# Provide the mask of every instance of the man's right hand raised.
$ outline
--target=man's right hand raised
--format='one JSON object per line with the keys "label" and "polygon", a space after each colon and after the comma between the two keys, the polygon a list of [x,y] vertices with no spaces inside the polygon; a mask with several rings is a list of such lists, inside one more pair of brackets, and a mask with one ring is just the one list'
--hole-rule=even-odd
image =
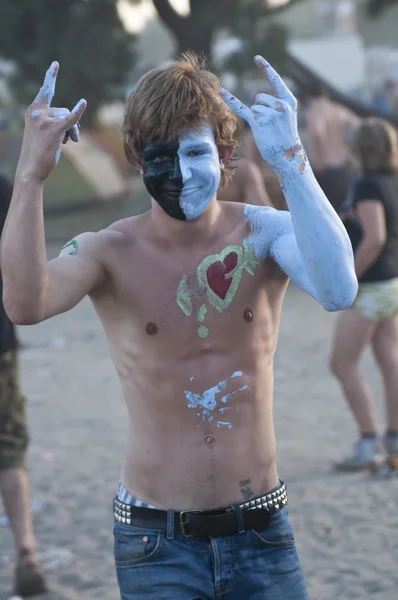
{"label": "man's right hand raised", "polygon": [[84,99],[80,100],[71,111],[65,108],[50,107],[55,91],[55,86],[59,66],[58,62],[53,62],[46,73],[43,84],[31,106],[26,110],[25,119],[25,127],[21,152],[16,175],[31,177],[42,182],[47,178],[59,160],[62,144],[69,137],[74,141],[78,141],[79,137],[77,124],[87,105]]}

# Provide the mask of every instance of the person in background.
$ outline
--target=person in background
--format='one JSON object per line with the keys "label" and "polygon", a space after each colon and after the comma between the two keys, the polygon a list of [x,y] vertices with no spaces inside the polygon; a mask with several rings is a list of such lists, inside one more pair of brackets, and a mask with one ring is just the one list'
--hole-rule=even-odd
{"label": "person in background", "polygon": [[359,360],[364,349],[370,342],[384,382],[387,419],[387,429],[383,440],[388,460],[375,471],[381,474],[398,473],[397,465],[398,449],[398,136],[394,128],[382,119],[372,118],[363,121],[354,133],[352,142],[353,152],[361,172],[352,190],[352,205],[350,213],[343,219],[354,249],[356,273],[359,281],[358,295],[352,307],[338,315],[331,360],[331,370],[338,379],[359,428],[359,438],[355,444],[353,454],[335,465],[338,469],[351,471],[377,465],[382,451],[382,441],[379,437],[371,391],[359,369]]}
{"label": "person in background", "polygon": [[346,198],[351,180],[351,170],[349,164],[348,140],[353,130],[360,122],[359,118],[351,111],[330,99],[326,91],[320,86],[314,86],[310,91],[310,97],[305,110],[305,131],[306,147],[318,182],[334,209],[338,212]]}
{"label": "person in background", "polygon": [[217,194],[217,199],[223,201],[229,201],[261,206],[272,206],[271,202],[264,183],[261,171],[255,163],[244,157],[239,157],[235,165],[235,170],[230,184],[220,189]]}
{"label": "person in background", "polygon": [[[2,279],[0,274],[0,449],[0,491],[4,505],[14,536],[17,553],[17,563],[15,575],[15,594],[27,597],[45,592],[47,587],[42,570],[37,558],[31,511],[28,476],[25,466],[25,459],[28,440],[25,412],[25,401],[20,391],[17,360],[17,339],[14,326],[5,312],[2,300]],[[12,187],[6,178],[0,175],[0,232],[3,228],[12,196]]]}
{"label": "person in background", "polygon": [[[234,166],[234,171],[230,182],[217,190],[217,199],[223,201],[228,201],[254,205],[263,206],[273,206],[266,189],[260,168],[251,160],[241,155],[241,152],[237,157]],[[237,124],[237,138],[241,140],[245,125],[243,119],[238,119]]]}
{"label": "person in background", "polygon": [[258,169],[262,176],[264,186],[266,190],[269,201],[268,205],[272,206],[279,210],[288,210],[287,204],[279,181],[274,171],[262,157],[258,149],[252,133],[249,127],[245,126],[244,129],[242,144],[242,156]]}

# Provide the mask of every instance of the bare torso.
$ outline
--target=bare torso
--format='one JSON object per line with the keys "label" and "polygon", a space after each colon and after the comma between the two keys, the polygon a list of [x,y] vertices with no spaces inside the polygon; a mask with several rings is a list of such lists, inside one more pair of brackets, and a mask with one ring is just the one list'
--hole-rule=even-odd
{"label": "bare torso", "polygon": [[[229,281],[217,270],[222,260],[227,269],[236,258],[236,245],[242,248],[242,242],[249,232],[243,216],[244,206],[222,203],[222,227],[201,245],[184,250],[180,247],[164,247],[151,236],[151,212],[115,224],[103,257],[108,276],[103,286],[92,295],[92,300],[107,334],[111,355],[120,378],[129,413],[129,431],[122,479],[128,490],[142,500],[162,508],[186,509],[193,508],[213,508],[241,501],[251,494],[259,495],[276,486],[275,445],[272,412],[273,377],[273,357],[277,339],[282,298],[288,279],[273,262],[258,265],[253,275],[244,269],[239,283],[233,278],[225,299],[221,298]],[[197,268],[204,258],[219,254],[204,268],[205,278],[210,272],[213,289],[221,296],[213,295],[213,305],[205,288],[197,282]],[[177,290],[185,274],[186,288],[194,290],[191,296],[192,312],[187,315],[182,292],[177,304]]]}

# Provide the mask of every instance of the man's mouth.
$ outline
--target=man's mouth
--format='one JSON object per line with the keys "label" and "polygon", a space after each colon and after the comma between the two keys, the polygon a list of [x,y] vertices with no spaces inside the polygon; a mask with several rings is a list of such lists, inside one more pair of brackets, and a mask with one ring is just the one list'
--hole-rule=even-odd
{"label": "man's mouth", "polygon": [[163,191],[167,196],[174,198],[179,198],[181,195],[182,191],[182,187],[180,186],[164,186]]}

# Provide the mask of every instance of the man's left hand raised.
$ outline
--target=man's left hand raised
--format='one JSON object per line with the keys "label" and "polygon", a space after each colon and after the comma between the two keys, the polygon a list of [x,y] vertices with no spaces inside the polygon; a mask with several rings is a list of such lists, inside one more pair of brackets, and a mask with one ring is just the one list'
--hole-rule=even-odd
{"label": "man's left hand raised", "polygon": [[256,96],[255,104],[249,108],[225,89],[221,89],[221,96],[231,109],[248,123],[251,128],[257,146],[262,156],[270,166],[277,170],[281,168],[286,159],[292,159],[296,153],[301,153],[302,147],[297,128],[297,100],[278,74],[262,56],[256,56],[254,60],[256,65],[263,73],[270,83],[275,95],[260,93]]}

